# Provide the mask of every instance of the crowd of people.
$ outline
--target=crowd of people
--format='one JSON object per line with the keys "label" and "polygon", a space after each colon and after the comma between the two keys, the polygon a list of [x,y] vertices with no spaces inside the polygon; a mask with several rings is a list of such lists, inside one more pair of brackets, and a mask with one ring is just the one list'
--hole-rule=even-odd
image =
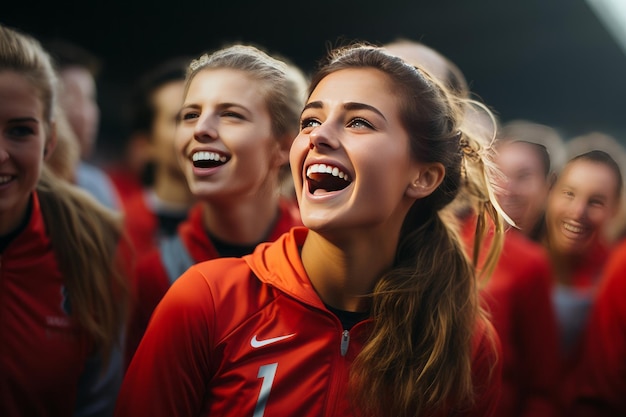
{"label": "crowd of people", "polygon": [[600,417],[626,415],[626,206],[623,202],[626,154],[618,140],[598,132],[567,140],[553,127],[527,120],[501,121],[488,104],[476,99],[461,69],[442,53],[420,42],[402,38],[381,46],[358,40],[331,49],[311,74],[260,45],[234,43],[196,55],[165,60],[138,79],[131,97],[130,136],[117,162],[98,165],[92,159],[98,130],[97,76],[101,63],[93,54],[70,42],[46,42],[16,28],[0,26],[0,416],[351,416]]}

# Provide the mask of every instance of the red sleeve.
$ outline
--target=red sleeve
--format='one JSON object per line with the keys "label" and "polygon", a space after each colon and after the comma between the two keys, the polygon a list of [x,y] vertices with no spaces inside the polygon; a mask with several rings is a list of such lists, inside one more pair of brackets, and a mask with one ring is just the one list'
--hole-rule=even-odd
{"label": "red sleeve", "polygon": [[599,292],[586,331],[581,362],[572,386],[573,395],[569,405],[572,407],[570,415],[577,416],[602,417],[626,415],[626,244],[622,244],[620,249],[616,250],[607,265]]}
{"label": "red sleeve", "polygon": [[500,395],[502,386],[502,349],[499,338],[491,323],[485,320],[481,320],[478,325],[473,344],[472,374],[475,391],[475,401],[472,408],[465,413],[458,414],[467,417],[491,417],[495,415],[495,412]]}
{"label": "red sleeve", "polygon": [[192,267],[175,282],[157,307],[128,369],[121,388],[116,406],[115,417],[168,417],[199,416],[206,396],[205,386],[210,379],[208,358],[211,351],[209,336],[212,331],[214,320],[214,303],[208,286],[202,274]]}
{"label": "red sleeve", "polygon": [[125,364],[128,366],[142,338],[152,314],[157,305],[168,290],[170,286],[167,274],[162,264],[159,251],[155,249],[142,256],[138,261],[132,277],[132,300],[126,337],[125,354]]}
{"label": "red sleeve", "polygon": [[523,407],[519,415],[526,417],[552,417],[557,415],[556,390],[559,371],[559,352],[556,319],[551,297],[551,285],[550,268],[547,262],[540,259],[527,260],[527,265],[533,265],[522,276],[524,280],[518,288],[519,293],[515,298],[515,303],[513,323],[515,342],[518,348],[516,361],[519,365],[521,394],[524,399]]}

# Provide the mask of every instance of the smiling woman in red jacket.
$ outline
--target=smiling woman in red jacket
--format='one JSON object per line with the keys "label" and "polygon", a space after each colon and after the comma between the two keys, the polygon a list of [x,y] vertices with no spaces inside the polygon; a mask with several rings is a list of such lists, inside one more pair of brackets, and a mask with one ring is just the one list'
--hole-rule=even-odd
{"label": "smiling woman in red jacket", "polygon": [[587,326],[588,318],[598,288],[601,284],[602,272],[610,251],[610,245],[605,234],[607,223],[617,215],[623,186],[620,167],[608,153],[600,150],[593,150],[577,156],[567,162],[550,192],[547,204],[545,219],[545,234],[542,241],[548,252],[551,263],[554,286],[552,299],[556,315],[560,341],[561,375],[562,380],[559,384],[560,396],[564,401],[571,395],[567,391],[571,385],[568,380],[582,358],[580,352],[583,335]]}
{"label": "smiling woman in red jacket", "polygon": [[274,240],[301,222],[295,201],[282,194],[283,177],[287,174],[288,150],[298,131],[299,117],[305,99],[306,81],[301,71],[253,46],[231,45],[191,62],[184,88],[184,101],[175,132],[176,155],[192,195],[197,201],[174,235],[161,240],[157,247],[139,258],[134,281],[135,304],[132,311],[127,340],[127,353],[129,362],[143,334],[154,309],[174,281],[194,263],[224,256],[241,256],[251,253],[258,243]]}
{"label": "smiling woman in red jacket", "polygon": [[53,152],[56,140],[55,123],[56,78],[50,58],[35,39],[14,29],[0,25],[0,415],[7,417],[30,416],[111,416],[123,371],[121,339],[124,324],[126,281],[115,261],[120,242],[121,224],[115,215],[83,191],[56,177],[44,168],[44,161]]}
{"label": "smiling woman in red jacket", "polygon": [[[491,416],[499,393],[500,373],[498,338],[481,312],[474,270],[461,245],[438,212],[455,198],[463,179],[462,165],[481,167],[483,162],[476,142],[461,129],[461,104],[427,73],[376,47],[358,44],[335,50],[312,80],[309,97],[300,118],[301,129],[290,150],[290,163],[303,222],[307,228],[295,227],[274,242],[258,245],[254,253],[240,258],[221,258],[193,265],[172,286],[155,311],[124,380],[116,411],[117,416],[204,416],[215,415],[259,416]],[[502,224],[488,197],[491,193],[479,186],[485,209]],[[486,187],[489,181],[476,181]]]}

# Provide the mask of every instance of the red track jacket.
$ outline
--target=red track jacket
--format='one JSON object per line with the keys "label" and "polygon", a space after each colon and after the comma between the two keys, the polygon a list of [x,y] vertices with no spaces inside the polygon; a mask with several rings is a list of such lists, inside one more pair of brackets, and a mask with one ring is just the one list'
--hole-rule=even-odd
{"label": "red track jacket", "polygon": [[[542,246],[531,241],[514,229],[507,229],[505,236],[502,252],[494,271],[482,292],[482,296],[491,315],[491,319],[500,339],[503,351],[503,384],[502,393],[495,416],[500,417],[552,417],[557,415],[557,394],[556,389],[559,370],[559,358],[556,319],[551,300],[552,286],[551,269],[547,255]],[[472,250],[475,224],[474,218],[468,218],[463,225],[463,237],[470,254]],[[484,253],[491,241],[491,236],[486,236]]]}
{"label": "red track jacket", "polygon": [[92,352],[93,347],[88,335],[69,314],[70,308],[63,277],[60,272],[46,229],[37,194],[33,193],[31,217],[26,227],[8,246],[0,256],[0,417],[49,416],[105,416],[112,412],[123,371],[121,349],[113,352],[109,367],[103,375],[100,358]]}
{"label": "red track jacket", "polygon": [[[174,245],[156,247],[139,259],[134,276],[134,306],[132,310],[128,330],[126,352],[126,362],[129,363],[143,335],[153,311],[173,282],[192,264],[220,257],[205,230],[202,220],[202,203],[198,203],[190,209],[187,220],[180,224],[178,228],[178,235],[174,238],[163,242],[168,244],[174,242]],[[268,237],[268,241],[273,241],[292,227],[302,225],[297,206],[286,200],[282,200],[279,207],[280,213],[273,230]],[[176,261],[175,265],[170,265],[172,261]]]}
{"label": "red track jacket", "polygon": [[[326,308],[309,281],[301,262],[299,250],[307,234],[306,228],[296,227],[273,243],[260,244],[253,254],[240,258],[222,258],[194,265],[174,283],[157,308],[125,377],[116,408],[116,417],[199,416],[329,416],[359,416],[346,397],[348,368],[368,337],[369,321],[360,322],[349,331],[344,331],[339,319]],[[499,366],[494,349],[487,336],[490,332],[489,323],[481,322],[475,337],[473,370],[477,392],[475,408],[463,415],[491,417],[499,391]]]}

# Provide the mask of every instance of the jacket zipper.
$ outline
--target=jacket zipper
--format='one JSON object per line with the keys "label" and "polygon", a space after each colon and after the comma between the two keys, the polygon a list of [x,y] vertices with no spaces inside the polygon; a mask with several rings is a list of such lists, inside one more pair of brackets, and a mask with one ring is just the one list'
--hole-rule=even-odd
{"label": "jacket zipper", "polygon": [[347,330],[343,330],[341,340],[340,350],[341,352],[341,356],[344,357],[347,353],[349,345],[350,338],[349,331]]}

